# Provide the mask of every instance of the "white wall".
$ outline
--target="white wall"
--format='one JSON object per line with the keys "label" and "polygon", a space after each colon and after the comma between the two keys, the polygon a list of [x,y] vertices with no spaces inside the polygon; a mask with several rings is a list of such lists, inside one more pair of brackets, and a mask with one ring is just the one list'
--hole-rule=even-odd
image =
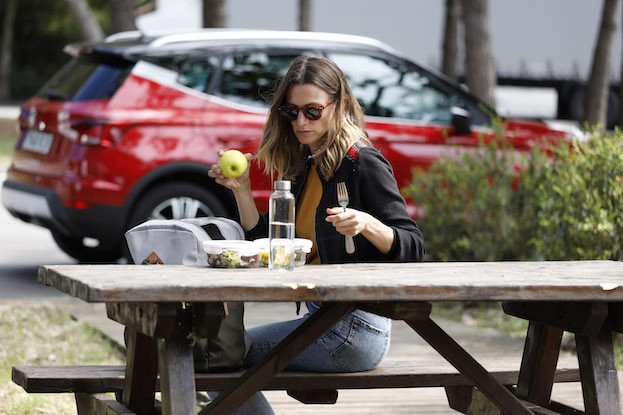
{"label": "white wall", "polygon": [[202,17],[201,0],[156,0],[156,6],[155,11],[139,16],[136,21],[136,25],[140,30],[149,31],[183,30],[200,28],[202,25]]}

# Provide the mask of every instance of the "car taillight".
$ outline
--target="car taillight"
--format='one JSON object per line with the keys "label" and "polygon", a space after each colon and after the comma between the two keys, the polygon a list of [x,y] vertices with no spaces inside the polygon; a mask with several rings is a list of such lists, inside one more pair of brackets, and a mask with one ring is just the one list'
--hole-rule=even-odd
{"label": "car taillight", "polygon": [[123,130],[121,127],[104,124],[88,123],[82,123],[71,126],[72,136],[79,142],[85,145],[107,147],[111,147],[121,140],[123,134]]}
{"label": "car taillight", "polygon": [[72,203],[72,207],[78,210],[82,210],[87,209],[91,207],[91,204],[87,202],[81,200],[77,200]]}

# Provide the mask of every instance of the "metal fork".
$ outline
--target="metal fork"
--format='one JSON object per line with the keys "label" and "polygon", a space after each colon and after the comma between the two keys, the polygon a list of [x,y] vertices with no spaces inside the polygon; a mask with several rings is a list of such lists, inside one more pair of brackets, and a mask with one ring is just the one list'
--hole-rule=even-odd
{"label": "metal fork", "polygon": [[[349,203],[349,197],[347,188],[345,182],[337,182],[337,191],[338,203],[345,211],[347,206]],[[351,254],[355,252],[355,248],[353,239],[351,236],[345,235],[345,249],[347,253]]]}

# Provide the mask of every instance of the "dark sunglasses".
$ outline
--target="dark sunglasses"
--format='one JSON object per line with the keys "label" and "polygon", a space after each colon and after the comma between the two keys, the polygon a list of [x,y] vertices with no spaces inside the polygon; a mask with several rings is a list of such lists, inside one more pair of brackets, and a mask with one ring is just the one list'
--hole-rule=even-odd
{"label": "dark sunglasses", "polygon": [[283,117],[290,121],[295,121],[298,117],[299,111],[301,111],[305,117],[309,120],[313,121],[317,120],[321,118],[323,110],[335,101],[331,100],[325,106],[319,105],[310,105],[303,107],[298,107],[291,104],[279,106],[277,110]]}

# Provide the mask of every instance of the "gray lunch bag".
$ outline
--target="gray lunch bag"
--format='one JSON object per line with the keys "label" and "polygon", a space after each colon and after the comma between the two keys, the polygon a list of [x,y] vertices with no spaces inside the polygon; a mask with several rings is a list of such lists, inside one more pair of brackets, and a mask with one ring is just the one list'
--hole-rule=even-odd
{"label": "gray lunch bag", "polygon": [[[203,240],[244,239],[244,232],[239,223],[229,218],[216,217],[174,220],[149,220],[126,231],[125,236],[130,254],[135,264],[176,264],[200,266],[208,266],[206,255],[203,249]],[[193,349],[195,372],[219,372],[235,370],[241,368],[251,342],[244,328],[244,302],[228,302],[225,307],[227,314],[221,321],[217,334],[208,338],[196,337]]]}
{"label": "gray lunch bag", "polygon": [[132,228],[125,233],[125,237],[132,260],[136,264],[156,263],[207,266],[206,254],[203,249],[203,241],[210,240],[235,239],[244,239],[244,232],[239,223],[232,219],[220,217],[197,218],[163,220],[157,219],[149,220]]}

